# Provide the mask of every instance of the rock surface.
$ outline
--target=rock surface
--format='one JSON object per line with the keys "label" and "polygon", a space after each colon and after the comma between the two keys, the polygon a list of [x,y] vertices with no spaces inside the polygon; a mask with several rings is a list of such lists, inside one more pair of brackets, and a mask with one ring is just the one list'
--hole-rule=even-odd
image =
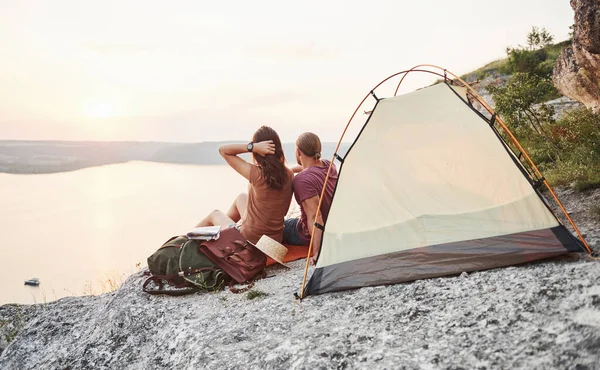
{"label": "rock surface", "polygon": [[[483,100],[493,108],[495,108],[495,103],[491,94],[488,90],[488,87],[493,86],[493,87],[502,86],[507,82],[510,77],[509,75],[494,72],[486,77],[482,80],[473,85],[474,88],[477,92],[483,99]],[[491,114],[479,103],[475,102],[472,106],[481,113],[487,118],[491,118]]]}
{"label": "rock surface", "polygon": [[[131,276],[118,291],[98,296],[64,298],[48,304],[24,306],[10,305],[0,306],[1,341],[0,369],[105,369],[222,368],[227,369],[334,368],[475,369],[510,368],[535,369],[600,369],[600,263],[577,254],[526,265],[460,275],[309,297],[300,303],[291,294],[298,291],[302,281],[303,261],[292,262],[290,271],[276,266],[268,271],[271,277],[258,282],[254,290],[267,294],[250,300],[247,293],[234,295],[228,291],[179,297],[151,296],[140,291],[144,277],[141,273]],[[593,248],[600,249],[600,226],[588,213],[589,206],[600,203],[600,188],[582,195],[565,189],[558,194]],[[12,336],[7,347],[6,334]]]}
{"label": "rock surface", "polygon": [[[552,107],[554,111],[553,119],[558,119],[562,117],[565,112],[575,109],[581,106],[582,104],[565,96],[562,97],[548,101],[547,101],[542,104]],[[542,105],[541,104],[534,105],[534,108],[537,109]]]}
{"label": "rock surface", "polygon": [[575,12],[574,34],[572,47],[563,49],[555,64],[553,75],[553,81],[558,90],[564,95],[581,102],[587,107],[596,111],[600,110],[600,0],[571,0],[571,5]]}

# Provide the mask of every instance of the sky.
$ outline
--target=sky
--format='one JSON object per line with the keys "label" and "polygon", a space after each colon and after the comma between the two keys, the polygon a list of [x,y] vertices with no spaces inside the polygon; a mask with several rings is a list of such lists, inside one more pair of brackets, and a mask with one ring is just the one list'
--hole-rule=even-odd
{"label": "sky", "polygon": [[[502,2],[486,2],[470,0],[440,1],[349,1],[306,0],[299,2],[275,1],[162,1],[0,0],[0,140],[105,140],[191,142],[233,140],[248,140],[260,125],[274,127],[284,142],[293,142],[300,133],[312,130],[325,141],[337,141],[354,109],[370,89],[387,76],[423,63],[439,65],[459,75],[505,56],[505,47],[525,44],[526,35],[532,26],[545,27],[559,41],[566,40],[574,16],[568,0],[506,0]],[[400,91],[409,92],[433,82],[435,77],[413,74],[406,78]],[[354,124],[344,142],[352,138],[361,126]],[[382,94],[394,93],[392,84],[382,90]]]}

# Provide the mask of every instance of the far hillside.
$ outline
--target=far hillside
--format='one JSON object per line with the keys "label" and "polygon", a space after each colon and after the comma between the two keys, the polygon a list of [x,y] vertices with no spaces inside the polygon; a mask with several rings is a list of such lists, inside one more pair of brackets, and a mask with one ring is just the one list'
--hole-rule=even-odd
{"label": "far hillside", "polygon": [[[566,40],[558,43],[547,45],[541,48],[541,52],[536,50],[534,53],[527,53],[527,48],[513,49],[507,47],[507,54],[510,54],[517,50],[524,52],[530,58],[529,62],[531,63],[535,70],[542,71],[546,77],[551,77],[552,71],[555,63],[560,53],[563,48],[571,46],[572,40]],[[497,74],[502,74],[511,75],[516,71],[526,72],[531,69],[524,63],[517,67],[519,55],[513,54],[511,63],[509,63],[509,57],[504,58],[491,62],[476,70],[468,73],[461,76],[462,79],[469,83],[483,80],[487,77]]]}
{"label": "far hillside", "polygon": [[[0,141],[0,172],[19,174],[29,174],[52,173],[70,171],[90,167],[125,162],[134,160],[167,163],[205,165],[222,165],[226,163],[218,152],[218,147],[226,142],[178,143],[152,142],[94,142],[44,141]],[[289,163],[295,164],[295,143],[283,143],[286,158]],[[331,158],[337,144],[324,142],[322,150],[323,158]],[[345,153],[350,144],[343,143],[339,151],[341,155]]]}

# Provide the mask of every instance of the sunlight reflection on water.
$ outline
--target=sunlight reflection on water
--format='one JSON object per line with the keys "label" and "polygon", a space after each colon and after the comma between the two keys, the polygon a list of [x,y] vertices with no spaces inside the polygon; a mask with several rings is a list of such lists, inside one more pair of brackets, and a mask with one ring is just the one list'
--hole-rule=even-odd
{"label": "sunlight reflection on water", "polygon": [[[102,292],[110,279],[122,280],[125,275],[134,272],[136,263],[146,264],[146,258],[171,236],[184,233],[213,209],[227,210],[235,195],[246,190],[247,181],[227,166],[202,166],[163,164],[143,162],[129,162],[63,173],[39,175],[16,175],[0,174],[0,182],[3,196],[0,200],[0,251],[4,263],[0,273],[0,304],[12,302],[27,303],[50,301],[66,296]],[[36,288],[24,286],[24,280],[38,277],[42,284]]]}

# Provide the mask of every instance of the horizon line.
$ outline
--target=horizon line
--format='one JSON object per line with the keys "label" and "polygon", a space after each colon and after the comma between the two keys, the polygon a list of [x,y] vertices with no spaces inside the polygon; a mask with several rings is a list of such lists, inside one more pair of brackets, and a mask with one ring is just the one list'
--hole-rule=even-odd
{"label": "horizon line", "polygon": [[[0,139],[0,143],[9,142],[36,143],[143,143],[166,144],[193,144],[212,143],[216,144],[229,143],[244,143],[249,142],[246,140],[231,140],[209,141],[177,142],[179,141],[146,141],[124,140],[67,140],[45,139],[32,140],[18,139]],[[322,143],[338,143],[335,141],[322,141]],[[353,141],[342,141],[341,144],[346,143],[351,144]],[[282,142],[282,144],[296,144],[293,142]]]}

